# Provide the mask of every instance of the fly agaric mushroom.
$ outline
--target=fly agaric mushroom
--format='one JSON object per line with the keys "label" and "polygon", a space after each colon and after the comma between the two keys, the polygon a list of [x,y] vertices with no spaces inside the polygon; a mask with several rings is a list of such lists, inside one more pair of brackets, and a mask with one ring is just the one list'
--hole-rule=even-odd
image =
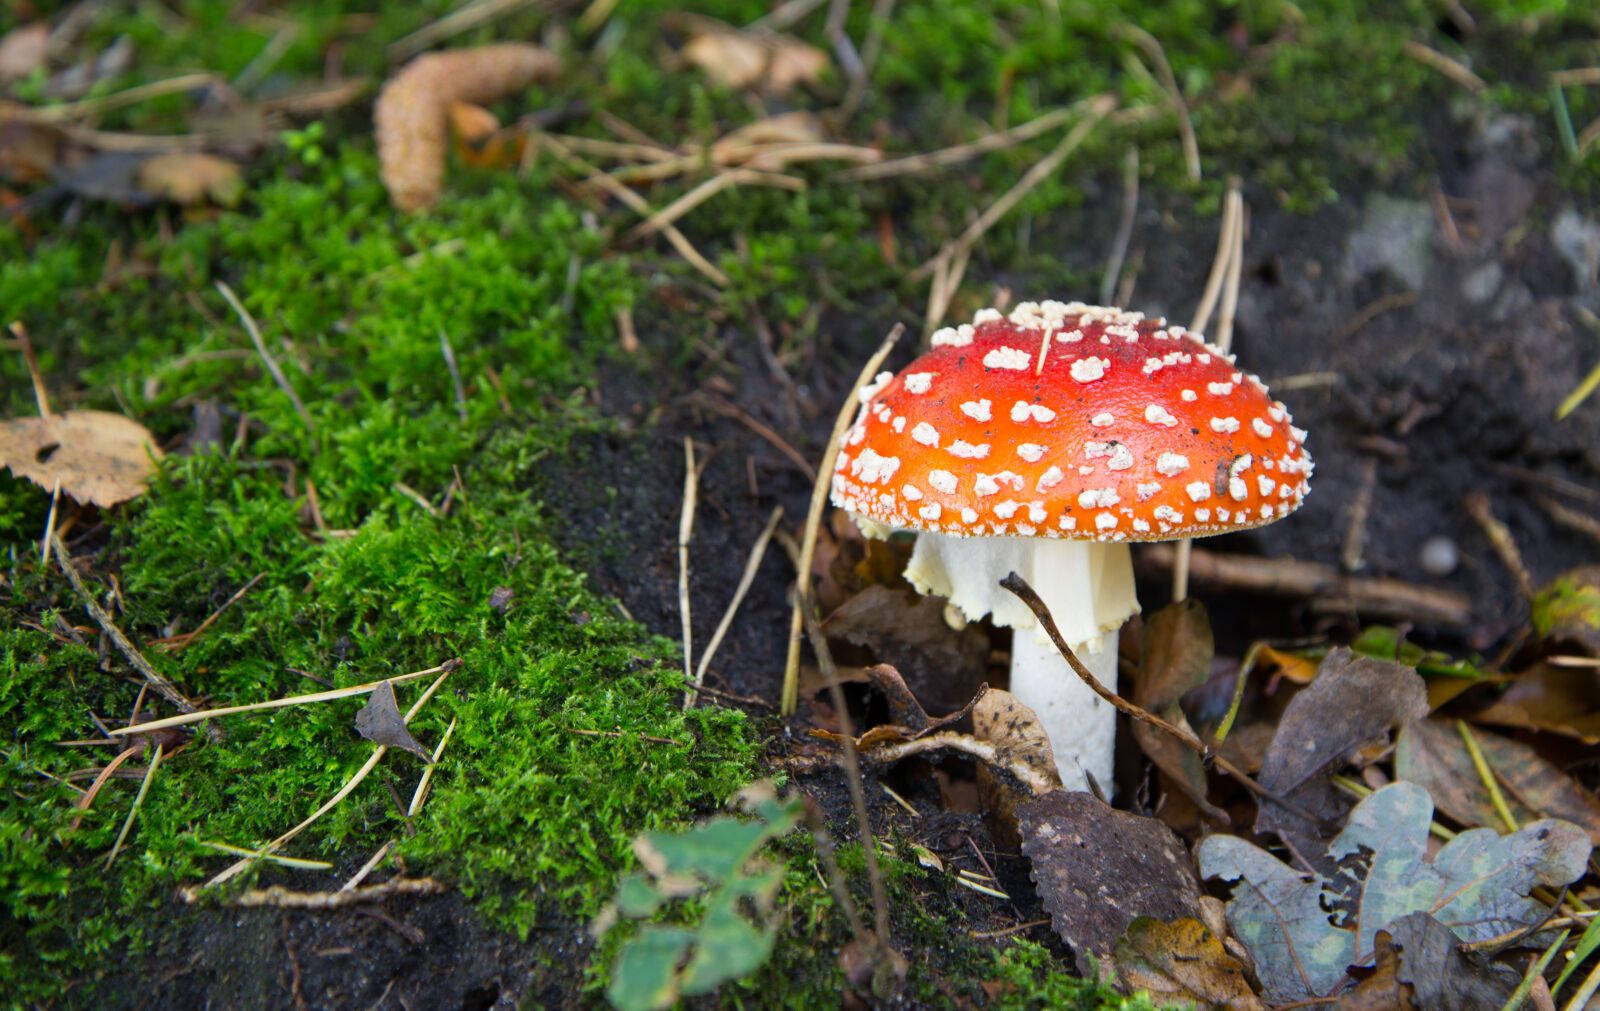
{"label": "fly agaric mushroom", "polygon": [[919,534],[906,574],[920,592],[945,596],[969,618],[1012,627],[1011,693],[1037,713],[1049,737],[1065,783],[1082,785],[1084,772],[1110,784],[1116,711],[1085,686],[1045,636],[1025,604],[997,584],[1011,570],[1023,575],[1047,605],[1062,635],[1105,687],[1116,690],[1118,629],[1138,609],[1128,543],[1206,536],[1273,523],[1300,505],[1312,468],[1301,431],[1256,377],[1234,369],[1234,358],[1182,328],[1119,309],[1048,301],[1021,303],[1008,315],[981,309],[971,323],[933,333],[933,348],[896,376],[885,371],[861,391],[862,409],[839,449],[831,487],[833,503],[847,510],[869,537],[908,529]]}

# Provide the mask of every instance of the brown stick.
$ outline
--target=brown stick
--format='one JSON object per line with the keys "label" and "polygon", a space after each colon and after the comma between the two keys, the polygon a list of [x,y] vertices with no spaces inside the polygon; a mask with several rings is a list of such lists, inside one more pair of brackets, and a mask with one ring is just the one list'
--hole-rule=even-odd
{"label": "brown stick", "polygon": [[[1191,573],[1195,582],[1231,589],[1287,597],[1336,599],[1361,613],[1387,617],[1401,617],[1420,622],[1464,626],[1473,621],[1472,601],[1467,595],[1387,578],[1362,578],[1347,576],[1332,566],[1317,563],[1216,553],[1198,549],[1192,552]],[[1150,573],[1164,573],[1171,570],[1175,552],[1169,544],[1147,544],[1137,556],[1138,567]]]}
{"label": "brown stick", "polygon": [[197,708],[174,684],[152,666],[116,625],[109,614],[97,602],[71,561],[69,553],[56,533],[52,532],[51,541],[58,566],[67,577],[86,609],[120,652],[149,685],[183,713],[195,713]]}
{"label": "brown stick", "polygon": [[1231,777],[1259,798],[1267,799],[1315,825],[1327,825],[1326,820],[1303,810],[1285,798],[1262,786],[1243,770],[1224,757],[1216,753],[1190,730],[1171,723],[1124,699],[1104,686],[1079,660],[1060,634],[1046,605],[1026,581],[1014,571],[1000,581],[1000,586],[1018,596],[1032,612],[1061,655],[1085,684],[1098,696],[1129,717],[1162,730]]}

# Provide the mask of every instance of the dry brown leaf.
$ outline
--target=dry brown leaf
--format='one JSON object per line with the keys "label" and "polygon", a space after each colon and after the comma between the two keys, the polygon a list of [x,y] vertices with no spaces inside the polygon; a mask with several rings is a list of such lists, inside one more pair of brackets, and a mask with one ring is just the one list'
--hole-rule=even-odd
{"label": "dry brown leaf", "polygon": [[1119,982],[1129,992],[1146,991],[1157,1005],[1166,1006],[1177,1003],[1203,1011],[1216,1007],[1248,1011],[1260,1011],[1265,1007],[1250,988],[1241,963],[1227,952],[1218,936],[1198,919],[1184,918],[1168,923],[1152,917],[1137,917],[1122,938],[1117,941],[1114,954]]}
{"label": "dry brown leaf", "polygon": [[683,56],[714,80],[734,88],[754,87],[769,93],[782,94],[803,83],[814,83],[830,63],[826,52],[790,36],[768,32],[742,31],[697,18],[697,32],[684,47]]}
{"label": "dry brown leaf", "polygon": [[1521,673],[1502,696],[1491,706],[1468,717],[1472,721],[1548,732],[1579,739],[1590,745],[1600,743],[1600,678],[1594,669],[1567,667],[1541,662]]}
{"label": "dry brown leaf", "polygon": [[50,27],[45,21],[37,21],[14,28],[0,38],[0,82],[27,77],[46,65]]}
{"label": "dry brown leaf", "polygon": [[[1212,631],[1203,605],[1191,597],[1148,615],[1142,624],[1140,665],[1131,690],[1132,702],[1188,730],[1188,722],[1179,699],[1208,680],[1214,651]],[[1133,732],[1142,750],[1161,771],[1210,818],[1227,825],[1229,816],[1207,799],[1207,775],[1199,756],[1164,730],[1134,720]]]}
{"label": "dry brown leaf", "polygon": [[27,122],[20,118],[7,118],[7,103],[0,102],[0,176],[16,183],[32,183],[48,179],[57,164],[62,142],[59,132],[52,128]]}
{"label": "dry brown leaf", "polygon": [[894,589],[881,585],[869,585],[826,617],[822,629],[832,639],[868,649],[874,657],[904,672],[909,692],[935,713],[959,708],[972,698],[985,677],[989,645],[988,637],[976,624],[953,630],[945,620],[945,599],[921,596],[908,589]]}
{"label": "dry brown leaf", "polygon": [[97,411],[69,411],[46,418],[28,417],[0,421],[0,466],[9,467],[16,476],[27,479],[50,491],[59,480],[61,489],[76,501],[107,507],[141,495],[162,454],[150,432],[142,425],[121,415]]}
{"label": "dry brown leaf", "polygon": [[[1411,666],[1357,655],[1343,646],[1326,656],[1315,679],[1290,702],[1264,759],[1259,781],[1273,795],[1290,799],[1297,807],[1327,820],[1337,820],[1349,802],[1331,786],[1333,768],[1374,739],[1386,739],[1391,727],[1425,717],[1428,711],[1424,681]],[[1269,799],[1263,799],[1254,830],[1315,839],[1320,835],[1318,827]]]}
{"label": "dry brown leaf", "polygon": [[[994,744],[1001,762],[1016,762],[1034,771],[1045,781],[1058,789],[1061,784],[1050,741],[1036,714],[1007,691],[991,689],[972,707],[974,738]],[[1020,842],[1017,807],[1033,799],[1033,795],[1008,777],[999,776],[986,764],[980,764],[977,771],[977,788],[981,805],[994,837],[1003,845],[1014,846]]]}
{"label": "dry brown leaf", "polygon": [[198,204],[207,199],[221,206],[231,208],[237,205],[244,189],[240,166],[233,161],[212,155],[193,152],[178,152],[154,156],[138,168],[138,185],[143,190],[187,206]]}
{"label": "dry brown leaf", "polygon": [[1093,970],[1094,959],[1110,957],[1119,939],[1138,916],[1152,916],[1165,922],[1202,916],[1200,887],[1187,849],[1171,829],[1154,819],[1116,810],[1089,793],[1055,791],[1017,808],[1022,838],[1021,850],[1033,864],[1031,874],[1054,929],[1074,950],[1079,970],[1086,974]]}
{"label": "dry brown leaf", "polygon": [[[1396,777],[1416,782],[1428,790],[1438,809],[1464,825],[1503,829],[1502,821],[1461,737],[1451,722],[1435,718],[1407,724],[1397,740],[1394,758]],[[1502,796],[1519,824],[1549,817],[1564,819],[1584,828],[1592,842],[1600,843],[1600,800],[1529,746],[1483,730],[1472,731],[1483,756],[1500,785]]]}
{"label": "dry brown leaf", "polygon": [[469,167],[487,169],[503,169],[516,166],[521,162],[527,145],[527,133],[513,129],[502,129],[498,118],[486,108],[466,102],[452,101],[449,105],[448,115],[452,133],[455,140],[454,149],[463,164]]}
{"label": "dry brown leaf", "polygon": [[442,191],[447,143],[447,110],[452,100],[480,104],[494,101],[525,87],[533,81],[554,76],[559,70],[559,58],[538,46],[521,43],[506,43],[427,54],[416,58],[384,84],[373,109],[381,176],[395,206],[410,212],[434,205]]}

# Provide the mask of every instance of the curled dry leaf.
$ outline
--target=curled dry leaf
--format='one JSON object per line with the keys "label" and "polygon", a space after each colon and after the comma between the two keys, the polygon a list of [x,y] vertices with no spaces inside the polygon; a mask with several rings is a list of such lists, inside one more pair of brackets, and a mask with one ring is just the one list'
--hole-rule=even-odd
{"label": "curled dry leaf", "polygon": [[1593,669],[1562,666],[1540,662],[1519,675],[1504,694],[1491,705],[1469,717],[1473,722],[1508,726],[1557,734],[1578,739],[1589,745],[1600,743],[1600,678]]}
{"label": "curled dry leaf", "polygon": [[[1429,793],[1438,809],[1462,824],[1499,829],[1504,826],[1458,730],[1448,721],[1434,718],[1407,724],[1397,739],[1394,760],[1396,777],[1421,784]],[[1519,825],[1548,816],[1563,819],[1583,827],[1592,842],[1600,845],[1600,800],[1527,745],[1475,728],[1472,735],[1495,778],[1504,784],[1500,792]]]}
{"label": "curled dry leaf", "polygon": [[522,130],[502,128],[498,118],[491,112],[481,106],[453,100],[449,103],[448,114],[452,134],[455,140],[454,149],[461,162],[468,167],[486,169],[502,169],[514,167],[521,162],[527,145],[527,133]]}
{"label": "curled dry leaf", "polygon": [[452,101],[481,104],[497,100],[538,80],[551,77],[560,69],[557,57],[540,47],[522,43],[505,43],[419,55],[384,85],[373,109],[381,176],[396,207],[408,211],[426,208],[436,202],[442,190],[447,143],[447,110]]}
{"label": "curled dry leaf", "polygon": [[1032,864],[1032,877],[1055,930],[1073,949],[1080,972],[1092,972],[1095,958],[1110,957],[1118,941],[1136,918],[1150,915],[1162,921],[1201,917],[1200,891],[1187,850],[1173,831],[1157,820],[1116,810],[1090,793],[1055,791],[1017,808],[1024,852]]}
{"label": "curled dry leaf", "polygon": [[432,762],[431,755],[410,733],[398,708],[395,694],[391,683],[387,680],[380,683],[372,692],[368,702],[356,715],[355,727],[362,737],[377,744],[400,748],[416,755],[426,762]]}
{"label": "curled dry leaf", "polygon": [[984,679],[989,648],[988,637],[976,624],[953,630],[944,618],[944,598],[921,596],[909,590],[874,584],[848,599],[824,620],[823,628],[827,636],[869,649],[875,657],[905,672],[910,692],[936,711],[950,711],[970,700]]}
{"label": "curled dry leaf", "polygon": [[[972,707],[974,738],[993,744],[1001,763],[1016,762],[1036,773],[1039,781],[1059,790],[1062,785],[1049,738],[1036,714],[1007,691],[990,688]],[[1011,778],[998,775],[986,765],[979,765],[977,773],[977,788],[982,807],[996,840],[1008,846],[1020,843],[1017,808],[1036,796]]]}
{"label": "curled dry leaf", "polygon": [[[1333,790],[1330,779],[1334,765],[1366,743],[1384,737],[1392,726],[1423,718],[1428,711],[1425,683],[1414,669],[1403,664],[1357,656],[1345,647],[1330,652],[1313,681],[1290,702],[1264,759],[1259,780],[1265,789],[1292,801],[1303,810],[1328,819],[1342,814],[1348,803]],[[1257,832],[1279,831],[1303,838],[1319,837],[1318,827],[1270,800],[1263,800],[1255,828]]]}
{"label": "curled dry leaf", "polygon": [[209,154],[190,152],[177,152],[155,156],[142,163],[138,170],[138,184],[142,190],[187,206],[198,204],[207,199],[218,205],[231,208],[237,205],[244,189],[240,166],[235,162]]}
{"label": "curled dry leaf", "polygon": [[1196,852],[1201,876],[1239,883],[1226,907],[1229,926],[1250,952],[1268,1001],[1292,1001],[1328,995],[1344,979],[1348,965],[1367,964],[1376,946],[1376,932],[1413,913],[1426,912],[1445,924],[1459,940],[1483,941],[1538,924],[1549,910],[1528,894],[1536,887],[1559,889],[1583,875],[1591,847],[1582,828],[1554,819],[1538,821],[1504,837],[1489,829],[1463,831],[1428,859],[1432,803],[1426,791],[1412,782],[1397,782],[1372,793],[1353,809],[1343,830],[1320,854],[1302,853],[1314,866],[1332,869],[1307,875],[1240,837],[1217,834],[1203,839]]}
{"label": "curled dry leaf", "polygon": [[[1181,727],[1190,727],[1179,700],[1190,691],[1207,683],[1214,651],[1212,631],[1203,605],[1191,598],[1170,605],[1146,617],[1141,631],[1141,661],[1131,690],[1132,702]],[[1225,825],[1230,821],[1226,813],[1207,800],[1207,776],[1199,756],[1167,732],[1138,720],[1132,722],[1134,735],[1145,755],[1210,818]]]}
{"label": "curled dry leaf", "polygon": [[1240,962],[1227,953],[1220,939],[1198,919],[1184,918],[1168,923],[1152,917],[1136,917],[1115,947],[1114,956],[1120,984],[1129,992],[1146,991],[1154,1002],[1164,1006],[1181,1002],[1200,1011],[1223,1007],[1235,1011],[1263,1011],[1264,1006],[1251,990]]}
{"label": "curled dry leaf", "polygon": [[68,411],[45,418],[15,418],[0,423],[0,465],[50,491],[59,480],[61,489],[76,501],[106,508],[140,495],[163,455],[150,432],[142,425],[121,415],[97,411]]}
{"label": "curled dry leaf", "polygon": [[696,18],[695,34],[683,49],[684,57],[714,80],[734,88],[752,87],[774,94],[782,94],[801,84],[814,83],[829,64],[827,53],[793,37],[767,31],[740,31],[712,20]]}

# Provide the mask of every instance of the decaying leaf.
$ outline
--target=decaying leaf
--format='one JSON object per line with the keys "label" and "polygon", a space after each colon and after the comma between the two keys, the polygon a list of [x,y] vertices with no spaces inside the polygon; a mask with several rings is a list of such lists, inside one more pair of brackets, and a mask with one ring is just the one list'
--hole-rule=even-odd
{"label": "decaying leaf", "polygon": [[1395,974],[1398,981],[1412,989],[1419,1007],[1433,1011],[1473,1011],[1480,1008],[1502,1008],[1518,983],[1517,975],[1475,953],[1463,953],[1454,931],[1426,912],[1417,912],[1401,918],[1389,926],[1390,946],[1399,951]]}
{"label": "decaying leaf", "polygon": [[[1141,635],[1141,662],[1131,690],[1132,702],[1175,724],[1188,728],[1187,717],[1178,702],[1185,694],[1208,681],[1214,649],[1212,631],[1203,604],[1189,597],[1145,617]],[[1141,721],[1132,721],[1133,732],[1142,750],[1210,819],[1227,824],[1228,815],[1206,799],[1206,773],[1198,754],[1164,731]]]}
{"label": "decaying leaf", "polygon": [[1259,1011],[1265,1007],[1251,989],[1240,963],[1226,952],[1220,939],[1199,920],[1185,917],[1169,924],[1153,917],[1143,916],[1135,918],[1115,947],[1114,954],[1119,981],[1129,992],[1146,991],[1154,1002],[1164,1006],[1178,1003],[1202,1011],[1216,1007],[1242,1011]]}
{"label": "decaying leaf", "polygon": [[[1259,780],[1264,788],[1295,803],[1300,809],[1330,819],[1342,813],[1348,802],[1334,791],[1329,780],[1334,765],[1362,745],[1385,736],[1392,726],[1423,718],[1428,712],[1425,684],[1412,668],[1399,663],[1358,656],[1342,647],[1329,653],[1314,680],[1290,702],[1264,759]],[[1256,832],[1281,831],[1312,839],[1319,837],[1317,826],[1264,798],[1255,827]]]}
{"label": "decaying leaf", "polygon": [[441,194],[447,144],[447,109],[451,101],[485,104],[512,93],[537,80],[553,76],[559,69],[558,57],[537,46],[521,43],[505,43],[420,55],[385,83],[373,109],[381,175],[395,206],[408,212],[431,206]]}
{"label": "decaying leaf", "polygon": [[197,152],[175,152],[152,157],[139,166],[138,181],[141,189],[186,206],[198,204],[207,199],[220,206],[232,208],[237,205],[244,189],[240,166],[236,163],[224,158]]}
{"label": "decaying leaf", "polygon": [[[1018,762],[1037,773],[1038,780],[1057,790],[1062,786],[1049,737],[1034,711],[1005,690],[989,689],[972,708],[974,738],[994,744],[1001,763]],[[998,775],[985,764],[978,767],[977,790],[992,833],[997,840],[1010,847],[1020,843],[1017,806],[1035,799],[1034,793],[1012,779]]]}
{"label": "decaying leaf", "polygon": [[1518,675],[1506,692],[1490,706],[1472,715],[1472,721],[1553,733],[1578,739],[1589,745],[1600,743],[1600,678],[1593,669],[1562,666],[1541,662]]}
{"label": "decaying leaf", "polygon": [[1544,639],[1556,645],[1573,644],[1580,646],[1591,656],[1600,656],[1600,566],[1586,566],[1565,572],[1540,589],[1533,599],[1531,616],[1536,632]]}
{"label": "decaying leaf", "polygon": [[500,169],[513,167],[521,163],[527,144],[527,133],[522,130],[510,130],[502,129],[499,119],[482,106],[460,101],[451,101],[448,108],[448,116],[452,134],[455,140],[454,149],[463,164],[473,168]]}
{"label": "decaying leaf", "polygon": [[801,84],[815,82],[829,65],[827,53],[793,37],[768,31],[740,30],[703,18],[695,18],[695,33],[683,50],[684,57],[714,80],[734,88],[754,87],[773,94],[782,94]]}
{"label": "decaying leaf", "polygon": [[[1396,777],[1421,784],[1429,793],[1438,809],[1462,824],[1500,829],[1503,823],[1457,729],[1451,722],[1435,718],[1407,724],[1397,739],[1394,760]],[[1584,828],[1592,843],[1600,843],[1600,801],[1527,745],[1475,728],[1472,735],[1494,776],[1502,783],[1501,794],[1519,824],[1546,817],[1562,818]]]}
{"label": "decaying leaf", "polygon": [[1202,916],[1199,887],[1186,848],[1173,831],[1157,820],[1114,809],[1089,793],[1054,791],[1017,808],[1024,854],[1032,863],[1031,875],[1056,932],[1073,948],[1080,972],[1092,972],[1094,959],[1110,957],[1120,937],[1137,917],[1150,916],[1165,922]]}
{"label": "decaying leaf", "polygon": [[900,670],[918,699],[935,711],[946,712],[960,707],[971,699],[984,679],[989,648],[988,636],[974,624],[959,630],[951,628],[944,618],[945,599],[914,594],[911,590],[871,584],[827,616],[822,627],[829,637],[869,649],[874,657]]}
{"label": "decaying leaf", "polygon": [[1332,1011],[1408,1011],[1417,1007],[1413,988],[1398,978],[1399,962],[1399,949],[1393,944],[1391,934],[1380,929],[1376,936],[1375,964],[1373,970],[1354,987],[1340,994],[1339,999],[1330,1005]]}
{"label": "decaying leaf", "polygon": [[431,755],[410,733],[398,708],[395,694],[390,681],[383,681],[373,690],[367,703],[356,715],[355,728],[362,737],[377,744],[400,748],[416,755],[427,762],[431,762]]}
{"label": "decaying leaf", "polygon": [[1582,828],[1561,820],[1541,820],[1503,838],[1490,829],[1474,829],[1456,836],[1430,860],[1426,859],[1433,806],[1425,790],[1413,783],[1399,782],[1374,792],[1354,808],[1344,829],[1327,847],[1324,862],[1337,868],[1331,874],[1306,874],[1241,838],[1222,834],[1206,837],[1196,851],[1202,877],[1240,882],[1227,906],[1228,925],[1252,954],[1267,1000],[1289,1001],[1327,995],[1344,977],[1347,966],[1370,963],[1378,931],[1415,912],[1428,912],[1465,941],[1485,940],[1537,924],[1549,910],[1527,895],[1536,886],[1558,889],[1582,876],[1591,847]]}
{"label": "decaying leaf", "polygon": [[66,411],[47,418],[25,417],[0,422],[0,465],[50,491],[59,479],[61,489],[78,502],[108,507],[141,495],[162,454],[150,432],[142,425],[121,415],[97,411]]}

